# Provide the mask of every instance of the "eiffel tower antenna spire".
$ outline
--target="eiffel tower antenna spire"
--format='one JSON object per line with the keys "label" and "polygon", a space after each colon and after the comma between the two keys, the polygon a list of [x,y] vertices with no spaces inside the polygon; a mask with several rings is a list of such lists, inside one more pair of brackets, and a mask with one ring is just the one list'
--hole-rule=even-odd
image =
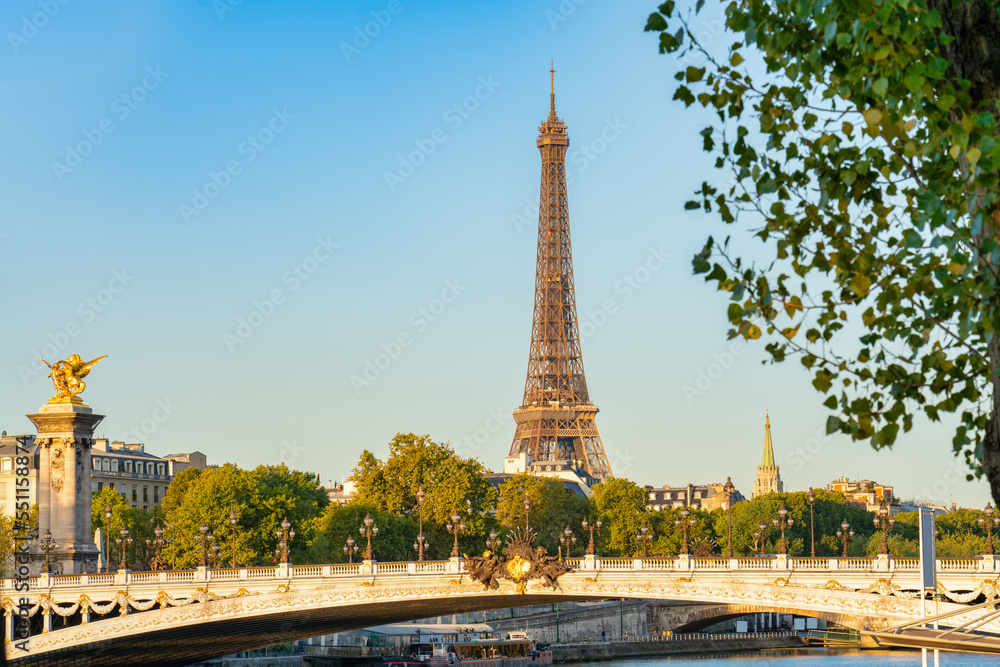
{"label": "eiffel tower antenna spire", "polygon": [[541,154],[542,164],[533,323],[526,382],[522,406],[514,411],[516,429],[509,456],[525,453],[534,461],[564,460],[597,480],[604,480],[613,477],[595,421],[598,409],[590,400],[583,365],[574,284],[565,162],[569,141],[566,124],[555,115],[554,63],[550,70],[550,113],[540,126],[536,144]]}
{"label": "eiffel tower antenna spire", "polygon": [[554,68],[554,59],[551,64],[550,73],[550,82],[551,86],[550,99],[550,117],[556,117],[555,108],[554,78],[555,69]]}

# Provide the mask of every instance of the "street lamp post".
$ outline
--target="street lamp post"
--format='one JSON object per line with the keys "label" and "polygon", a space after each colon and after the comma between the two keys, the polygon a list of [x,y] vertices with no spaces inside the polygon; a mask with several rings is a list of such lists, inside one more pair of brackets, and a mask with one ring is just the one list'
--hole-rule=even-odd
{"label": "street lamp post", "polygon": [[220,567],[220,548],[218,544],[213,540],[211,547],[212,557],[212,568],[217,569]]}
{"label": "street lamp post", "polygon": [[43,568],[43,573],[51,573],[50,560],[50,552],[58,546],[54,542],[50,531],[47,529],[45,533],[39,541],[39,547],[45,553],[45,558]]}
{"label": "street lamp post", "polygon": [[493,552],[497,551],[501,545],[501,541],[498,535],[495,530],[491,530],[491,531],[486,542],[487,549]]}
{"label": "street lamp post", "polygon": [[676,519],[674,523],[676,527],[681,527],[683,534],[683,538],[680,555],[689,555],[688,534],[688,528],[694,526],[697,521],[693,518],[688,518],[690,514],[689,510],[686,507],[681,509],[680,514],[681,519]]}
{"label": "street lamp post", "polygon": [[367,547],[364,554],[364,558],[369,561],[374,560],[371,542],[372,537],[377,535],[378,531],[378,527],[374,524],[374,520],[370,516],[370,514],[366,514],[363,524],[359,530],[361,536],[367,538]]}
{"label": "street lamp post", "polygon": [[981,527],[985,526],[987,533],[987,539],[984,551],[985,555],[994,555],[994,544],[992,538],[992,530],[1000,524],[1000,517],[995,516],[995,510],[989,502],[984,510],[985,517],[980,517],[977,522]]}
{"label": "street lamp post", "polygon": [[349,564],[353,564],[353,555],[357,553],[359,549],[354,540],[353,536],[349,536],[343,548],[344,553],[348,555],[349,559]]}
{"label": "street lamp post", "polygon": [[560,541],[561,545],[565,546],[565,557],[572,557],[570,552],[571,546],[575,544],[576,538],[569,526],[567,524],[560,537]]}
{"label": "street lamp post", "polygon": [[232,568],[236,569],[236,527],[238,520],[238,518],[234,508],[231,512],[229,519],[231,525],[232,531]]}
{"label": "street lamp post", "polygon": [[816,497],[812,487],[809,487],[807,495],[807,500],[809,504],[810,510],[811,552],[811,557],[816,558],[815,547],[814,518],[814,508]]}
{"label": "street lamp post", "polygon": [[446,525],[446,529],[449,533],[454,535],[454,542],[451,554],[451,558],[458,558],[459,556],[458,536],[465,528],[465,524],[461,521],[461,517],[456,510],[450,517],[451,521]]}
{"label": "street lamp post", "polygon": [[146,539],[147,547],[154,549],[154,556],[150,564],[151,568],[156,571],[161,571],[167,568],[161,557],[162,548],[166,542],[162,538],[164,531],[158,524],[154,529],[154,540]]}
{"label": "street lamp post", "polygon": [[281,564],[289,564],[289,542],[295,537],[295,532],[292,528],[286,516],[280,524],[280,530],[276,530],[276,536],[279,541],[279,546],[276,550],[276,554],[281,558]]}
{"label": "street lamp post", "polygon": [[794,523],[794,519],[788,515],[788,511],[782,503],[779,509],[777,518],[772,519],[772,524],[781,530],[780,554],[784,555],[788,555],[787,544],[785,534],[786,529],[790,528]]}
{"label": "street lamp post", "polygon": [[529,517],[531,506],[531,502],[529,497],[526,493],[523,502],[525,513],[525,521],[526,529],[525,527],[526,537],[530,527],[530,521]]}
{"label": "street lamp post", "polygon": [[889,555],[889,549],[887,539],[887,534],[889,530],[895,523],[895,519],[889,515],[890,511],[883,501],[877,511],[878,515],[873,519],[873,523],[876,529],[881,529],[882,535],[880,546],[880,553]]}
{"label": "street lamp post", "polygon": [[418,561],[421,562],[424,560],[424,554],[427,544],[422,532],[422,507],[425,496],[426,495],[421,484],[416,495],[417,500],[418,520],[418,529],[419,533],[414,547],[418,554]]}
{"label": "street lamp post", "polygon": [[110,574],[110,521],[112,514],[112,509],[109,502],[105,508],[105,515],[106,519],[105,526],[106,549],[105,556],[105,572]]}
{"label": "street lamp post", "polygon": [[640,528],[640,531],[636,538],[640,545],[641,549],[641,559],[647,559],[647,547],[652,538],[650,531],[645,521]]}
{"label": "street lamp post", "polygon": [[133,540],[129,535],[129,529],[124,527],[119,532],[120,536],[116,540],[116,544],[120,545],[121,559],[119,569],[123,571],[127,569],[127,550],[133,541]]}
{"label": "street lamp post", "polygon": [[207,546],[211,538],[208,526],[203,522],[198,529],[199,533],[195,538],[196,541],[200,542],[201,548],[201,554],[199,562],[199,567],[207,567]]}
{"label": "street lamp post", "polygon": [[589,530],[590,535],[590,539],[587,551],[587,555],[596,555],[596,548],[594,536],[594,532],[602,527],[603,523],[599,520],[593,523],[589,523],[585,517],[582,522],[582,526],[584,530]]}
{"label": "street lamp post", "polygon": [[854,532],[851,528],[849,523],[844,519],[841,525],[841,529],[837,531],[836,535],[843,542],[843,547],[842,558],[848,558],[848,548],[849,542],[854,536]]}
{"label": "street lamp post", "polygon": [[757,531],[754,532],[754,543],[760,557],[764,555],[764,550],[767,534],[767,524],[763,523],[758,524]]}
{"label": "street lamp post", "polygon": [[723,487],[723,489],[727,497],[727,506],[728,528],[727,538],[728,546],[727,550],[729,559],[734,557],[732,538],[732,501],[735,490],[735,486],[731,481],[731,477],[727,476],[727,481]]}

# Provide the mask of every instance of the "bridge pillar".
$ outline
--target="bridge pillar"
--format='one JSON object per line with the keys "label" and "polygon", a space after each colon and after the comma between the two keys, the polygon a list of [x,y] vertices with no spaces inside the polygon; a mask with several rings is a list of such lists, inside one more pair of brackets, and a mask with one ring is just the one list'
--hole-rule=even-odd
{"label": "bridge pillar", "polygon": [[[91,518],[91,483],[93,431],[105,416],[94,414],[91,408],[81,403],[50,403],[41,407],[38,413],[26,415],[37,427],[38,435],[35,442],[38,446],[39,465],[36,498],[39,507],[38,524],[39,535],[50,532],[56,547],[50,554],[50,564],[57,574],[71,575],[97,571],[98,550],[93,540]],[[41,568],[44,556],[36,551],[31,554],[32,567],[37,573]]]}
{"label": "bridge pillar", "polygon": [[990,555],[983,555],[978,564],[978,571],[986,573],[992,573],[996,572],[996,564],[997,562],[994,555]]}
{"label": "bridge pillar", "polygon": [[778,554],[775,558],[773,565],[773,569],[780,570],[789,570],[790,560],[787,554]]}
{"label": "bridge pillar", "polygon": [[675,569],[679,571],[690,571],[693,567],[694,560],[687,554],[683,554],[678,556],[675,565]]}
{"label": "bridge pillar", "polygon": [[459,574],[464,572],[464,566],[465,560],[459,556],[450,558],[446,567],[446,572]]}
{"label": "bridge pillar", "polygon": [[880,572],[889,572],[891,568],[890,562],[891,558],[888,554],[878,554],[875,561],[874,566],[875,571]]}
{"label": "bridge pillar", "polygon": [[209,581],[209,568],[202,566],[197,566],[194,571],[193,581],[200,582],[205,582]]}
{"label": "bridge pillar", "polygon": [[601,567],[601,562],[599,557],[593,554],[589,554],[584,556],[579,568],[580,570],[593,571],[600,571]]}

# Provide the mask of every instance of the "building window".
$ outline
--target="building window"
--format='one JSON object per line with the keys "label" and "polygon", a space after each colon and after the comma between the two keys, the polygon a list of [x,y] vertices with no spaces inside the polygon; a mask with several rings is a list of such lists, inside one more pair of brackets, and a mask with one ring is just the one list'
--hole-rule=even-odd
{"label": "building window", "polygon": [[99,492],[103,490],[103,482],[98,482],[97,486],[98,486],[97,490]]}
{"label": "building window", "polygon": [[106,471],[110,471],[112,468],[110,460],[106,459],[102,460],[102,470]]}
{"label": "building window", "polygon": [[649,496],[650,500],[655,500],[656,498],[656,494],[654,493],[650,493]]}
{"label": "building window", "polygon": [[119,470],[119,464],[118,460],[112,460],[111,463],[110,467],[111,471],[116,472]]}
{"label": "building window", "polygon": [[149,503],[149,494],[148,492],[149,488],[146,484],[143,487],[143,502]]}
{"label": "building window", "polygon": [[155,485],[153,487],[153,499],[154,503],[158,503],[160,502],[159,493],[159,487]]}
{"label": "building window", "polygon": [[161,464],[157,464],[158,471],[157,469],[157,471],[159,475],[164,475],[165,473],[165,464],[159,463]]}
{"label": "building window", "polygon": [[132,472],[132,462],[130,461],[126,461],[124,462],[125,468],[125,472]]}
{"label": "building window", "polygon": [[113,482],[109,482],[109,488],[113,490],[115,489],[115,485]]}
{"label": "building window", "polygon": [[7,471],[12,470],[12,459],[6,457],[2,459],[2,470]]}
{"label": "building window", "polygon": [[137,487],[136,485],[132,485],[132,499],[133,503],[138,501],[137,495]]}

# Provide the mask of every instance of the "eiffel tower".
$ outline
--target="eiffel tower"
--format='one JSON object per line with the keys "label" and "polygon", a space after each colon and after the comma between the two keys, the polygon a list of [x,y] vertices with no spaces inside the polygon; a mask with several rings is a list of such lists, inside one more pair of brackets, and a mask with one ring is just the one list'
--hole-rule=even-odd
{"label": "eiffel tower", "polygon": [[533,324],[526,382],[522,406],[512,413],[517,425],[509,456],[527,453],[533,462],[567,460],[574,462],[592,477],[602,481],[613,477],[595,421],[598,408],[591,403],[584,372],[578,325],[573,273],[565,162],[569,141],[566,124],[555,114],[554,67],[550,72],[551,86],[549,115],[540,126],[537,142],[542,161]]}

